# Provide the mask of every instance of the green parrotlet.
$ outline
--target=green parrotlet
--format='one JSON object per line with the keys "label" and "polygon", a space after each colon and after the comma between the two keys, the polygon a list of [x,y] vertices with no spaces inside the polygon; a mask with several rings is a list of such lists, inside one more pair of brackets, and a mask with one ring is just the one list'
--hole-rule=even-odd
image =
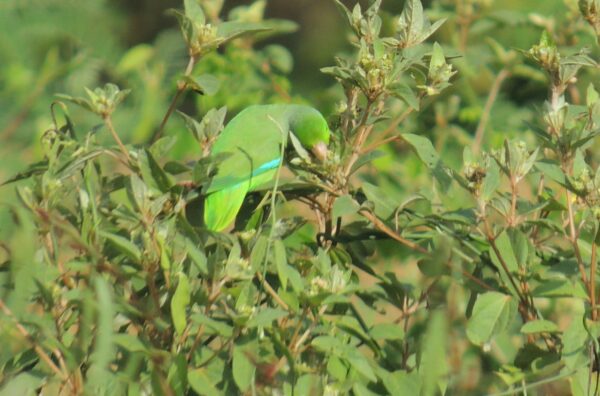
{"label": "green parrotlet", "polygon": [[287,143],[287,132],[293,133],[307,150],[311,151],[316,158],[322,161],[326,158],[330,135],[330,131],[326,121],[319,111],[309,106],[301,105],[254,105],[243,110],[228,123],[216,140],[212,148],[212,155],[224,153],[229,154],[218,166],[216,173],[206,191],[204,214],[204,222],[208,229],[220,232],[232,223],[240,209],[247,193],[268,182],[274,178],[283,159],[281,145]]}

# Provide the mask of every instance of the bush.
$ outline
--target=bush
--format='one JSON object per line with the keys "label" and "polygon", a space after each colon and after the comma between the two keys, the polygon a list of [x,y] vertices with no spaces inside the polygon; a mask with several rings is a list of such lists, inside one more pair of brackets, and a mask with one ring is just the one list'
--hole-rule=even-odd
{"label": "bush", "polygon": [[[599,380],[597,247],[600,242],[600,173],[596,154],[600,98],[592,83],[598,69],[592,53],[577,43],[599,37],[600,3],[584,0],[558,20],[512,11],[494,10],[486,0],[439,2],[426,14],[419,0],[407,0],[399,16],[381,9],[381,0],[350,8],[335,1],[348,26],[351,50],[335,58],[335,65],[321,69],[338,84],[329,91],[331,141],[329,156],[320,163],[297,144],[288,144],[285,166],[270,184],[248,195],[232,229],[223,233],[207,230],[202,221],[202,201],[222,158],[211,154],[211,146],[233,112],[260,102],[296,102],[287,76],[293,63],[285,47],[257,42],[297,28],[289,21],[264,18],[264,0],[233,9],[225,20],[221,0],[185,0],[183,11],[173,11],[183,34],[188,63],[177,80],[170,106],[162,100],[170,82],[160,64],[160,44],[135,46],[118,62],[118,75],[141,106],[127,106],[129,91],[110,83],[77,97],[62,94],[50,106],[52,125],[41,138],[44,159],[3,183],[15,184],[19,202],[10,205],[15,231],[0,244],[0,358],[2,394],[281,394],[285,395],[382,394],[596,394]],[[523,39],[506,33],[506,27],[542,35],[528,50],[509,49],[511,42]],[[174,114],[183,97],[192,112]],[[547,85],[548,98],[538,98]],[[426,42],[433,37],[450,43]],[[484,142],[497,148],[483,151]],[[153,110],[164,104],[159,117]]]}

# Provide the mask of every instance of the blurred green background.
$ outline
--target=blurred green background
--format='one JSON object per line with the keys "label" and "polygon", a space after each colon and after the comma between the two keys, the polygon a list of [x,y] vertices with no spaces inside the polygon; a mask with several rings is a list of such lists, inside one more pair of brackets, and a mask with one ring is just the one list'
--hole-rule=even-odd
{"label": "blurred green background", "polygon": [[[167,14],[166,9],[183,7],[178,0],[0,0],[0,182],[42,158],[41,137],[51,125],[50,106],[57,92],[77,96],[84,95],[84,87],[94,88],[110,81],[133,92],[117,113],[115,123],[125,143],[141,144],[146,141],[158,125],[173,94],[177,78],[184,69],[187,61],[183,42],[174,17]],[[333,56],[349,50],[345,22],[332,0],[273,0],[266,2],[265,17],[294,20],[298,25],[297,31],[270,37],[252,44],[264,49],[264,59],[254,59],[239,48],[222,50],[202,61],[197,68],[217,75],[221,81],[220,93],[210,98],[199,98],[189,95],[178,108],[194,116],[199,116],[210,107],[226,105],[232,113],[252,103],[265,103],[277,101],[310,101],[329,114],[342,95],[332,78],[321,73],[319,68],[333,64]],[[514,48],[527,49],[537,41],[542,27],[557,28],[568,21],[576,5],[575,1],[494,1],[438,0],[423,3],[433,19],[447,17],[448,21],[433,39],[443,44],[447,53],[453,54],[459,71],[454,86],[429,109],[404,126],[433,134],[437,149],[451,152],[458,159],[473,133],[498,66],[486,38],[492,37],[508,49]],[[518,134],[546,95],[546,84],[538,74],[538,81],[514,75],[503,84],[489,124],[494,133],[487,135],[491,141]],[[460,6],[475,3],[480,13],[471,25],[468,49],[464,54],[456,40],[458,28],[456,13]],[[6,203],[14,201],[14,187],[2,187],[0,191],[0,240],[10,232]],[[71,106],[69,112],[75,124],[83,132],[96,125],[82,123],[87,117],[78,117],[80,110]],[[399,14],[404,4],[402,0],[385,0],[382,7],[390,14]],[[167,126],[167,134],[183,129],[181,120],[174,116]],[[239,5],[250,5],[250,1],[225,1],[224,16]],[[397,157],[378,162],[380,167],[390,169],[397,165]],[[404,164],[402,172],[419,172],[417,162]],[[185,136],[180,143],[180,155],[194,155],[188,151]],[[395,180],[373,180],[384,184]]]}

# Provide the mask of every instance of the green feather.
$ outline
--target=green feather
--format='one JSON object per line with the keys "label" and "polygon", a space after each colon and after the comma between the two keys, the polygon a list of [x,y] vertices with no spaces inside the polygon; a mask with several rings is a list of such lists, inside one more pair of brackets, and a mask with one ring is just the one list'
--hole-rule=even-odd
{"label": "green feather", "polygon": [[274,177],[281,160],[281,144],[287,144],[287,131],[294,133],[305,147],[309,149],[320,143],[328,144],[330,133],[325,120],[318,111],[308,106],[298,105],[258,105],[248,107],[231,120],[218,137],[212,148],[212,155],[226,153],[225,159],[219,163],[217,171],[206,191],[208,195],[205,200],[204,217],[206,226],[211,230],[220,231],[232,223],[240,209],[247,193],[268,182]]}

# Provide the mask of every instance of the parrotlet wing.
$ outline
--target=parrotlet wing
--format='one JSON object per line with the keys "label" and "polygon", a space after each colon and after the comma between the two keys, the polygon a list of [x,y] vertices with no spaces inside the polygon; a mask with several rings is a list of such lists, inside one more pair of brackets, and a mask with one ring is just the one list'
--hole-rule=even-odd
{"label": "parrotlet wing", "polygon": [[276,172],[276,170],[270,170],[252,178],[252,181],[243,181],[231,187],[228,187],[212,193],[205,199],[204,216],[204,220],[207,227],[212,230],[217,231],[221,231],[231,224],[235,219],[244,201],[246,194],[254,188],[271,180]]}
{"label": "parrotlet wing", "polygon": [[242,205],[246,194],[253,189],[267,182],[273,178],[281,161],[281,145],[289,127],[286,117],[286,109],[281,106],[252,106],[239,113],[225,128],[213,146],[212,154],[227,153],[227,157],[219,164],[217,172],[207,190],[208,195],[205,201],[204,216],[205,223],[208,228],[217,231],[224,229],[234,220]]}
{"label": "parrotlet wing", "polygon": [[271,106],[252,106],[239,113],[226,127],[219,136],[212,149],[213,154],[225,153],[229,155],[218,166],[217,172],[207,190],[210,193],[234,186],[243,181],[247,181],[260,174],[278,167],[281,160],[281,145],[284,141],[284,133],[288,132],[289,125],[286,119],[286,110],[284,106],[273,105]]}

